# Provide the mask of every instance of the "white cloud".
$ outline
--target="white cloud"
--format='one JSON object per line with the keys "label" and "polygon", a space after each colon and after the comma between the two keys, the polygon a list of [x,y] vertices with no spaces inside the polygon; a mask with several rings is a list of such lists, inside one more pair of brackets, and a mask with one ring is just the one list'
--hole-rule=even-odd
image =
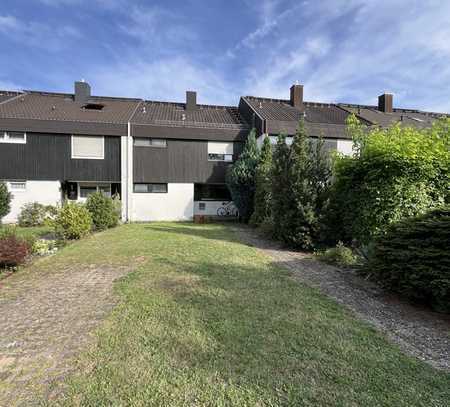
{"label": "white cloud", "polygon": [[197,65],[192,61],[183,57],[160,59],[154,62],[147,62],[138,58],[127,63],[123,62],[115,65],[96,69],[87,79],[92,83],[95,94],[128,96],[153,100],[172,101],[184,101],[185,95],[185,90],[195,90],[199,92],[198,99],[200,103],[209,104],[232,103],[236,104],[238,100],[232,95],[236,95],[219,73],[202,66]]}
{"label": "white cloud", "polygon": [[76,27],[69,25],[61,25],[53,27],[39,22],[31,21],[21,21],[14,16],[8,15],[0,16],[0,33],[14,41],[19,43],[23,46],[37,47],[52,51],[58,51],[62,49],[67,45],[67,41],[80,38],[82,36],[80,32]]}

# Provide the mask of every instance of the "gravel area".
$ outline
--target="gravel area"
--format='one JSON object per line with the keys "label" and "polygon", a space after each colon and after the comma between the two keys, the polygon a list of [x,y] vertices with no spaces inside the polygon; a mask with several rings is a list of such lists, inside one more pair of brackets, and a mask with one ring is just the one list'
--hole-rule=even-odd
{"label": "gravel area", "polygon": [[242,241],[259,249],[274,259],[275,262],[292,271],[294,278],[319,290],[350,309],[360,318],[370,323],[385,334],[389,339],[399,345],[405,352],[422,360],[439,369],[450,371],[450,316],[433,312],[431,310],[413,306],[394,295],[386,292],[373,283],[366,280],[352,271],[344,271],[311,258],[311,254],[287,250],[278,243],[261,237],[254,229],[243,227],[235,227],[236,233]]}
{"label": "gravel area", "polygon": [[14,275],[0,282],[0,406],[39,405],[40,399],[50,400],[61,391],[60,384],[65,376],[74,370],[74,356],[90,342],[94,330],[112,308],[116,301],[112,291],[113,281],[131,271],[131,266],[92,265],[88,266],[73,265],[62,269],[33,273],[31,269]]}

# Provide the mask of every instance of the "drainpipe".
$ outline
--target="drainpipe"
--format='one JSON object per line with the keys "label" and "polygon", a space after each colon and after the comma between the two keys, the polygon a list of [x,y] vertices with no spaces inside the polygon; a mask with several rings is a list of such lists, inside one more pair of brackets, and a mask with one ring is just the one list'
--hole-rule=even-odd
{"label": "drainpipe", "polygon": [[127,178],[127,221],[129,222],[131,221],[132,203],[133,179],[133,164],[132,166],[133,145],[131,131],[131,122],[128,122],[127,141],[127,161],[126,159],[127,167],[127,172],[126,170]]}

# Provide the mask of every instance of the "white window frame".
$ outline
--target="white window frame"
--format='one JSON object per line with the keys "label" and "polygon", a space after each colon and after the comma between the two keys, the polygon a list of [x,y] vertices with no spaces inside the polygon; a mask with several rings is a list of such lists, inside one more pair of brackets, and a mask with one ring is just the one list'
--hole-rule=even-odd
{"label": "white window frame", "polygon": [[[133,142],[133,146],[136,147],[142,147],[149,148],[147,147],[154,148],[167,148],[167,139],[163,138],[153,137],[134,137]],[[149,144],[140,145],[136,145],[136,140],[147,140]],[[164,145],[157,145],[153,144],[153,140],[164,141]]]}
{"label": "white window frame", "polygon": [[[208,155],[208,161],[232,162],[234,161],[234,156],[235,146],[233,142],[213,141],[208,141],[207,151]],[[212,156],[223,156],[221,157],[213,158]],[[228,148],[231,147],[231,149]]]}
{"label": "white window frame", "polygon": [[[9,190],[10,192],[19,193],[26,192],[27,188],[27,182],[25,181],[10,181],[8,182]],[[13,185],[15,184],[23,184],[24,186],[24,188],[14,188]]]}
{"label": "white window frame", "polygon": [[[100,160],[104,160],[105,154],[105,138],[104,136],[90,135],[82,135],[72,134],[71,137],[71,158],[74,159],[85,159]],[[73,154],[74,148],[73,143],[74,137],[84,137],[82,136],[89,137],[97,137],[102,139],[102,156],[100,157],[95,157],[81,156],[75,155]]]}
{"label": "white window frame", "polygon": [[[2,131],[0,134],[3,134],[3,137],[0,138],[0,143],[19,144],[26,144],[27,140],[27,134],[26,132],[8,131]],[[10,139],[9,133],[23,133],[24,137],[24,138],[20,140],[14,139]]]}

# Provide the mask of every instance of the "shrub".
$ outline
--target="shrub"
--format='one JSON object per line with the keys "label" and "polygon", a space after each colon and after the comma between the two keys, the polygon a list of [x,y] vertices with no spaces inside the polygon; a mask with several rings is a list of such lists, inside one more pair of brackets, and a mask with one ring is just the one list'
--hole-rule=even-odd
{"label": "shrub", "polygon": [[254,128],[250,133],[245,144],[243,152],[235,163],[227,170],[226,182],[231,194],[233,201],[239,212],[240,217],[244,222],[248,222],[254,210],[255,180],[256,168],[259,162],[259,152],[256,141]]}
{"label": "shrub", "polygon": [[318,259],[326,263],[338,266],[339,267],[349,267],[353,266],[357,264],[357,257],[350,248],[346,247],[342,242],[338,242],[338,244],[334,247],[318,253],[316,255]]}
{"label": "shrub", "polygon": [[30,251],[28,244],[23,240],[12,234],[0,238],[0,267],[7,268],[11,267],[15,267],[24,263]]}
{"label": "shrub", "polygon": [[31,250],[32,254],[34,254],[42,256],[55,253],[57,250],[57,245],[55,240],[50,240],[40,239],[35,241],[33,245]]}
{"label": "shrub", "polygon": [[55,207],[50,205],[44,205],[37,202],[31,202],[33,203],[28,203],[22,206],[21,211],[18,217],[18,224],[23,227],[40,226],[44,224],[47,219],[54,217],[57,211]]}
{"label": "shrub", "polygon": [[102,192],[97,192],[90,195],[87,200],[86,205],[87,210],[90,212],[92,219],[93,225],[96,230],[105,230],[105,229],[117,226],[119,219],[119,212],[117,209],[117,205],[113,199],[104,195]]}
{"label": "shrub", "polygon": [[12,196],[10,192],[8,191],[6,183],[0,182],[0,224],[2,219],[2,218],[6,216],[9,213],[10,209],[10,204]]}
{"label": "shrub", "polygon": [[358,134],[354,157],[337,156],[334,167],[334,181],[331,189],[328,215],[327,219],[328,235],[332,240],[348,242],[355,238],[360,244],[367,244],[377,236],[384,233],[389,225],[406,217],[414,216],[441,205],[448,199],[449,171],[450,160],[449,143],[450,136],[446,122],[438,122],[429,130],[419,130],[396,125],[388,129],[376,129],[363,136],[361,130],[353,123],[349,130]]}
{"label": "shrub", "polygon": [[54,225],[56,235],[60,238],[66,240],[79,239],[89,234],[92,226],[92,218],[89,211],[87,209],[84,204],[73,202],[69,202],[64,204],[58,213],[53,223]]}
{"label": "shrub", "polygon": [[378,281],[382,286],[399,293],[415,301],[428,303],[438,310],[450,312],[450,253],[449,249],[450,235],[450,205],[423,215],[403,220],[390,226],[387,230],[386,235],[380,237],[376,240],[368,262],[364,269],[366,273]]}

